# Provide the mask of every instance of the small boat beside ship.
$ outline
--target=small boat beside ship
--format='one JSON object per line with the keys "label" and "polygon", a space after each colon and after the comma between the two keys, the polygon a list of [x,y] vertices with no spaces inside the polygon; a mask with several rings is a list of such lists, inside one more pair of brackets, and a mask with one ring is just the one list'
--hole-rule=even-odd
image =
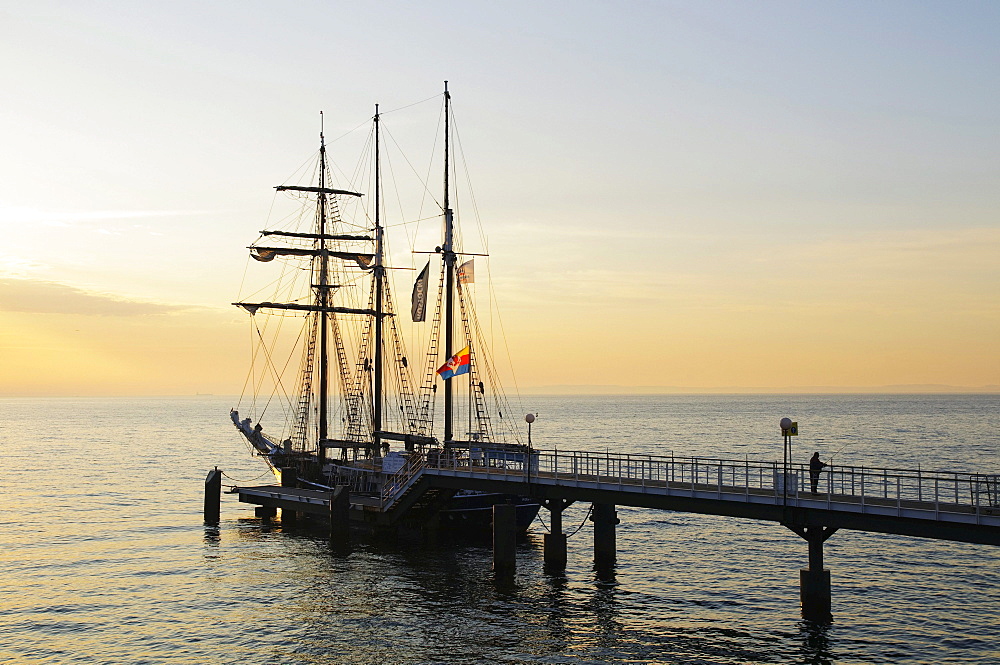
{"label": "small boat beside ship", "polygon": [[[377,106],[365,152],[371,159],[370,177],[358,176],[356,182],[335,182],[322,128],[319,151],[309,182],[276,186],[277,193],[293,198],[299,210],[280,219],[277,226],[264,231],[249,248],[252,259],[278,267],[267,283],[270,292],[259,290],[233,303],[250,314],[253,362],[239,403],[231,410],[230,418],[255,455],[261,456],[279,480],[292,478],[299,487],[326,490],[346,486],[357,501],[385,496],[398,472],[424,460],[454,459],[457,463],[475,465],[484,459],[523,467],[532,465],[537,454],[523,438],[488,351],[491,346],[476,315],[474,260],[486,254],[464,251],[452,202],[453,188],[451,97],[446,84],[443,96],[444,187],[438,215],[441,221],[440,244],[428,249],[410,247],[411,255],[427,255],[423,268],[392,265],[383,194],[381,117]],[[462,533],[490,527],[494,503],[516,504],[518,527],[526,530],[539,511],[539,502],[527,497],[460,490],[447,493],[425,508],[444,529]],[[400,315],[392,282],[404,270],[418,273],[410,291],[410,307]],[[408,353],[402,324],[424,347],[415,358]]]}

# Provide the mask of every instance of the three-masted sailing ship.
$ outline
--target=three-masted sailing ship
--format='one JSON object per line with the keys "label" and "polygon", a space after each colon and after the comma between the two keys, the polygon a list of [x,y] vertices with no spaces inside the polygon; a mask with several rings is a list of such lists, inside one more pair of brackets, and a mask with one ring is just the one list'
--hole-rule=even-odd
{"label": "three-masted sailing ship", "polygon": [[[383,207],[381,116],[377,106],[365,154],[373,157],[367,208],[360,188],[335,186],[322,128],[313,181],[303,185],[281,185],[275,189],[301,203],[301,213],[284,218],[282,227],[263,231],[249,248],[252,259],[282,266],[269,297],[247,297],[234,304],[249,312],[254,346],[253,361],[244,392],[230,416],[254,453],[263,458],[277,477],[291,471],[302,486],[325,489],[348,485],[353,496],[378,496],[390,476],[418,457],[426,460],[455,459],[471,464],[487,455],[530,464],[531,446],[522,442],[518,425],[502,389],[477,317],[473,296],[473,255],[463,251],[452,204],[452,108],[446,83],[443,97],[444,173],[440,244],[432,249],[412,251],[428,258],[413,284],[408,315],[426,346],[417,363],[407,353],[393,289],[392,271],[416,269],[391,265]],[[460,490],[441,506],[437,519],[444,526],[458,522],[464,529],[489,525],[495,502],[515,503],[520,527],[527,528],[540,507],[536,501],[523,497]]]}

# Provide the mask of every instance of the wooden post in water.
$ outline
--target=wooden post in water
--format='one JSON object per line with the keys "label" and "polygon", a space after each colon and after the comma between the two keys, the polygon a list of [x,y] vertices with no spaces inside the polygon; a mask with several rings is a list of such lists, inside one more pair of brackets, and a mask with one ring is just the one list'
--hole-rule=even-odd
{"label": "wooden post in water", "polygon": [[550,533],[544,534],[543,539],[544,550],[543,557],[545,568],[553,572],[565,571],[567,561],[567,537],[563,530],[562,516],[564,509],[570,505],[571,501],[557,498],[543,501],[542,505],[550,511]]}
{"label": "wooden post in water", "polygon": [[330,529],[329,538],[331,547],[337,549],[343,549],[348,547],[350,542],[350,495],[348,486],[337,486],[331,495],[330,504]]}
{"label": "wooden post in water", "polygon": [[[281,486],[288,488],[295,488],[298,486],[297,471],[294,467],[285,467],[281,469]],[[298,513],[294,509],[281,508],[281,519],[282,525],[292,527],[297,523]]]}
{"label": "wooden post in water", "polygon": [[516,569],[516,507],[511,504],[494,504],[493,509],[493,569],[496,576],[508,577],[513,575]]}
{"label": "wooden post in water", "polygon": [[594,564],[599,574],[610,572],[616,564],[616,525],[620,523],[614,504],[608,504],[594,503],[591,519],[594,524]]}
{"label": "wooden post in water", "polygon": [[204,523],[218,525],[220,520],[221,486],[222,472],[216,467],[209,472],[205,481],[204,510]]}

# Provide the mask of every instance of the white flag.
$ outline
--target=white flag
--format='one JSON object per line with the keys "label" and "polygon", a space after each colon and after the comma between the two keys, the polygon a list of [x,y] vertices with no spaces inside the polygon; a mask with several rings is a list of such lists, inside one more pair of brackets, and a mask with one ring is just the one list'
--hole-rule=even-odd
{"label": "white flag", "polygon": [[474,259],[471,259],[464,263],[458,268],[457,276],[459,284],[474,283]]}

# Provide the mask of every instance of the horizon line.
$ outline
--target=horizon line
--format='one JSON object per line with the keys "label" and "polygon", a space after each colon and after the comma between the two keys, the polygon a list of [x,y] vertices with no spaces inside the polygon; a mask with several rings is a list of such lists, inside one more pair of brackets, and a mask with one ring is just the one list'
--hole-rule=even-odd
{"label": "horizon line", "polygon": [[[972,386],[955,386],[944,384],[908,384],[877,386],[796,386],[774,387],[736,387],[626,386],[610,384],[528,386],[517,392],[508,392],[508,396],[520,395],[526,396],[637,395],[700,395],[704,394],[725,395],[803,395],[808,394],[825,395],[923,395],[946,394],[983,395],[1000,394],[1000,385]],[[202,392],[186,393],[130,393],[110,391],[105,393],[40,392],[0,392],[0,399],[67,398],[225,398],[241,399],[238,394]]]}

